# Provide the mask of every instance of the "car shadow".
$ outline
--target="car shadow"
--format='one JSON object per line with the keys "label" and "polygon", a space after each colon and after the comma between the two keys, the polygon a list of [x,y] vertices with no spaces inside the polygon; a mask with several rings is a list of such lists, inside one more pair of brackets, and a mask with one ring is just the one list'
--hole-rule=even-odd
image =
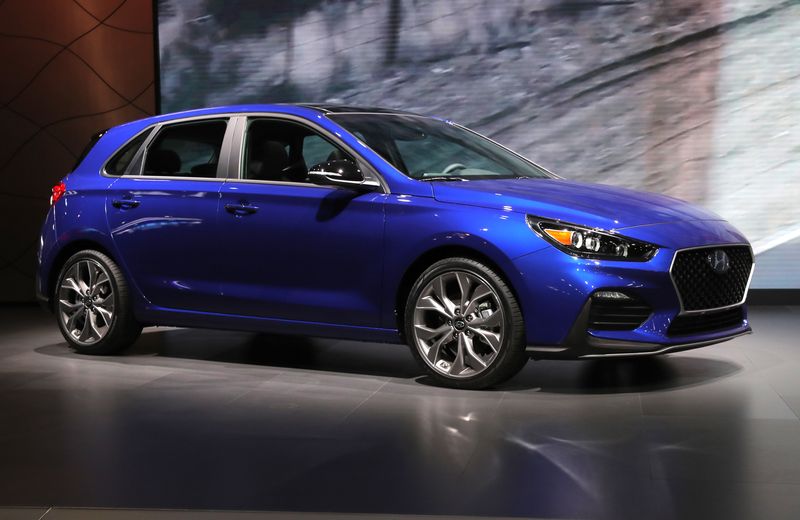
{"label": "car shadow", "polygon": [[[267,334],[210,330],[158,328],[149,330],[129,349],[119,356],[99,357],[82,356],[67,348],[65,343],[43,346],[35,350],[42,354],[64,357],[83,357],[110,362],[126,364],[179,367],[182,360],[291,369],[295,370],[394,378],[426,386],[437,386],[434,380],[423,373],[405,345],[380,344]],[[730,376],[742,370],[741,366],[729,360],[695,355],[677,355],[640,358],[573,361],[531,361],[517,376],[489,391],[531,391],[560,394],[587,394],[642,393],[700,385]]]}
{"label": "car shadow", "polygon": [[541,361],[530,363],[520,374],[503,385],[504,390],[537,388],[542,392],[560,394],[594,394],[643,393],[689,387],[705,384],[734,375],[743,369],[740,365],[730,360],[702,356],[699,352],[691,355],[679,354],[634,358],[601,359],[572,361]]}
{"label": "car shadow", "polygon": [[333,219],[343,212],[352,201],[364,193],[359,190],[342,189],[333,191],[322,199],[316,215],[316,220],[320,222],[328,221]]}
{"label": "car shadow", "polygon": [[420,376],[422,372],[404,345],[379,344],[273,334],[214,330],[166,328],[147,328],[133,346],[118,355],[110,356],[90,356],[78,354],[62,343],[39,347],[35,351],[47,355],[85,358],[90,360],[126,364],[181,368],[183,360],[207,362],[210,370],[212,364],[246,366],[323,372],[397,378],[410,380]]}

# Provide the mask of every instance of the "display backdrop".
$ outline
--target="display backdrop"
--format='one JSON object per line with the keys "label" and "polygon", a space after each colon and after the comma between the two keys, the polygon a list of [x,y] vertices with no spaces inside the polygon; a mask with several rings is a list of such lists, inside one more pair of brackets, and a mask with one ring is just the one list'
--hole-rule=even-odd
{"label": "display backdrop", "polygon": [[34,301],[35,258],[40,228],[47,210],[51,187],[69,171],[91,135],[102,129],[155,113],[153,7],[151,0],[5,0],[0,2],[0,161],[0,302]]}
{"label": "display backdrop", "polygon": [[720,214],[743,230],[755,246],[757,265],[753,288],[800,288],[800,10],[798,0],[639,0],[635,1],[503,0],[298,0],[293,2],[254,0],[161,0],[158,4],[162,111],[244,102],[326,101],[393,107],[448,117],[482,132],[568,178],[607,183],[669,194],[700,204]]}

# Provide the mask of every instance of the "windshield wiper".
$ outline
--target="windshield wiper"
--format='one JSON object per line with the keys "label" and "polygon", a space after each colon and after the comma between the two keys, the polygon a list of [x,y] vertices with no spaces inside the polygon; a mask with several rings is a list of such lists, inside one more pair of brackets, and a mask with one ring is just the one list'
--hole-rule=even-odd
{"label": "windshield wiper", "polygon": [[420,178],[420,180],[427,181],[466,181],[469,180],[461,177],[453,176],[428,176]]}

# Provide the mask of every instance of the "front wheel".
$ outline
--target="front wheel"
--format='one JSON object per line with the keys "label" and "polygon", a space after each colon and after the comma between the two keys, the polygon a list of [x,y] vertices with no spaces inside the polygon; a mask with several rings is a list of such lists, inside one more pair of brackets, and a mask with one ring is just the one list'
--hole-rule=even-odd
{"label": "front wheel", "polygon": [[508,379],[517,373],[527,361],[523,319],[517,300],[507,284],[494,270],[479,262],[468,258],[450,258],[435,263],[422,274],[411,289],[404,315],[406,335],[415,355],[435,381],[446,386],[469,389],[480,389],[495,385]]}
{"label": "front wheel", "polygon": [[71,347],[80,353],[89,354],[110,354],[125,348],[134,342],[141,332],[142,328],[135,320],[129,299],[128,286],[118,266],[107,256],[97,251],[86,250],[77,253],[68,259],[60,273],[55,291],[55,307],[58,324],[63,335]]}

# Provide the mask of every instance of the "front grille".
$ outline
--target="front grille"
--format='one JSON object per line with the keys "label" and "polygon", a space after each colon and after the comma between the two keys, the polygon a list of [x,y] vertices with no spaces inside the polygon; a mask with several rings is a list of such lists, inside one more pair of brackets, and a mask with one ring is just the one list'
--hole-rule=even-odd
{"label": "front grille", "polygon": [[707,333],[725,330],[738,327],[742,325],[744,318],[743,308],[740,306],[735,308],[699,314],[681,315],[675,318],[670,325],[667,332],[668,336],[676,336]]}
{"label": "front grille", "polygon": [[[752,253],[748,246],[720,246],[679,251],[676,255],[671,271],[672,278],[682,302],[684,311],[691,311],[713,309],[739,304],[744,298],[753,263]],[[720,249],[727,254],[730,261],[730,268],[725,274],[719,274],[713,270],[708,256]]]}
{"label": "front grille", "polygon": [[593,299],[590,307],[588,328],[598,330],[632,330],[637,328],[642,325],[650,315],[652,311],[649,306],[637,299],[617,300]]}

